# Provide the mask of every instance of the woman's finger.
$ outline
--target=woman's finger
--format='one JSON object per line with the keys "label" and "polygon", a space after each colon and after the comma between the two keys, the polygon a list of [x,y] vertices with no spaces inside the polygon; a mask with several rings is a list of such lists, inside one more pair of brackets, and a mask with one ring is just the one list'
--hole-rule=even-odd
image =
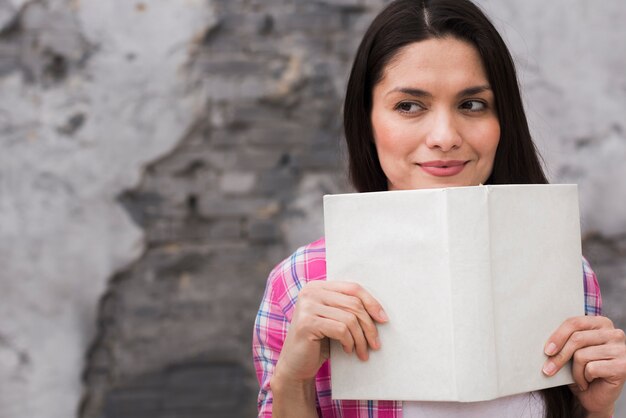
{"label": "woman's finger", "polygon": [[326,289],[331,290],[359,298],[369,315],[377,321],[383,323],[388,321],[388,317],[380,303],[366,290],[361,285],[350,282],[323,282],[322,286]]}
{"label": "woman's finger", "polygon": [[615,335],[614,329],[596,329],[592,330],[574,331],[569,337],[563,346],[561,350],[546,360],[543,367],[543,371],[546,375],[551,376],[558,372],[574,355],[575,352],[585,347],[602,345],[612,340]]}
{"label": "woman's finger", "polygon": [[618,386],[623,385],[624,381],[626,378],[626,358],[622,356],[622,357],[609,360],[600,360],[587,363],[584,373],[585,378],[589,383],[596,379],[600,378],[607,382]]}
{"label": "woman's finger", "polygon": [[346,325],[351,335],[351,337],[354,343],[354,348],[359,359],[364,360],[368,360],[368,345],[358,317],[354,313],[330,306],[320,305],[317,313],[320,317],[339,322]]}
{"label": "woman's finger", "polygon": [[545,345],[544,350],[545,354],[549,356],[553,356],[562,350],[563,347],[574,332],[579,331],[599,329],[614,329],[613,324],[610,319],[602,316],[580,316],[570,318],[563,322],[559,327],[549,338]]}
{"label": "woman's finger", "polygon": [[587,390],[588,386],[591,381],[585,377],[585,371],[588,364],[596,361],[613,360],[619,357],[621,353],[618,345],[614,344],[604,344],[606,345],[601,345],[585,347],[578,350],[574,353],[573,357],[572,374],[575,382],[582,391]]}
{"label": "woman's finger", "polygon": [[347,324],[331,319],[318,316],[312,322],[312,327],[319,332],[325,337],[336,340],[342,345],[343,349],[346,353],[350,353],[354,350],[355,344],[354,340]]}
{"label": "woman's finger", "polygon": [[326,290],[322,295],[322,302],[327,305],[336,307],[356,315],[359,321],[360,326],[369,346],[375,349],[380,348],[380,342],[378,338],[378,331],[374,322],[370,315],[366,310],[362,302],[358,297],[346,295],[345,294]]}

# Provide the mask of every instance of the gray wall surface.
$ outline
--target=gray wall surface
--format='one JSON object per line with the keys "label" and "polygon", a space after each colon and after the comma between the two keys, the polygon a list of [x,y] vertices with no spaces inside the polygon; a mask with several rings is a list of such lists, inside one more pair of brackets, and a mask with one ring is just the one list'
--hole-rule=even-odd
{"label": "gray wall surface", "polygon": [[[348,190],[341,146],[341,106],[351,59],[366,27],[385,0],[324,0],[300,2],[281,0],[152,0],[148,1],[0,0],[0,321],[0,418],[242,417],[255,415],[256,385],[250,355],[251,328],[269,270],[292,250],[322,235],[321,195]],[[600,278],[606,313],[620,328],[626,328],[626,41],[626,4],[622,0],[479,1],[502,32],[516,60],[531,126],[553,182],[580,184],[584,252]],[[616,416],[626,416],[625,396]]]}

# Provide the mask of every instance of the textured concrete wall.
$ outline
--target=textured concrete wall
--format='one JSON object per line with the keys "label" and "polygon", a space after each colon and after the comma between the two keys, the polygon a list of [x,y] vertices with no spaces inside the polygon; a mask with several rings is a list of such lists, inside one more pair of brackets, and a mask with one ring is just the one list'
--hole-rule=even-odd
{"label": "textured concrete wall", "polygon": [[0,417],[64,418],[75,416],[82,390],[81,376],[86,349],[94,337],[98,301],[113,273],[138,258],[144,247],[143,233],[116,200],[116,195],[138,184],[144,164],[171,150],[193,124],[202,107],[185,69],[195,39],[200,38],[213,21],[210,5],[203,1],[151,1],[149,5],[121,0],[83,2],[52,0],[44,1],[0,1],[0,266]]}
{"label": "textured concrete wall", "polygon": [[[150,1],[0,0],[0,281],[0,418],[133,417],[197,416],[236,417],[254,414],[255,383],[250,358],[251,325],[270,268],[298,246],[322,235],[321,194],[347,190],[341,161],[340,112],[350,62],[360,37],[383,0],[333,0],[306,2],[279,0],[154,0]],[[517,60],[531,124],[554,181],[580,183],[585,252],[600,276],[607,314],[626,328],[626,168],[626,42],[626,6],[622,0],[588,1],[481,1],[505,36]]]}

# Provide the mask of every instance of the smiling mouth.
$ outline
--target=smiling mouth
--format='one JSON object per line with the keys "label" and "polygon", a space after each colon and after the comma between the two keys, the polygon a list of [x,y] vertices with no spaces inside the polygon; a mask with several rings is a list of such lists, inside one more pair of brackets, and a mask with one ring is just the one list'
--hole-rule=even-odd
{"label": "smiling mouth", "polygon": [[464,165],[469,161],[461,160],[454,160],[442,161],[439,160],[435,161],[431,161],[420,163],[416,163],[419,165],[423,167],[440,167],[444,168],[455,167]]}
{"label": "smiling mouth", "polygon": [[433,176],[438,177],[444,177],[453,176],[458,174],[462,172],[469,160],[452,160],[444,161],[439,160],[435,161],[429,161],[421,163],[417,163],[418,166],[422,168],[425,172]]}

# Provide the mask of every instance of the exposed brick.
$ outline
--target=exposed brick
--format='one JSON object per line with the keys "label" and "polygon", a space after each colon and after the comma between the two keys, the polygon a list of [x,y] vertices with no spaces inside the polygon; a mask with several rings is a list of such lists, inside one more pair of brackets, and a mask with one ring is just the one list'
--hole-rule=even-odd
{"label": "exposed brick", "polygon": [[280,239],[280,232],[278,224],[274,221],[268,220],[254,220],[250,221],[248,229],[248,236],[251,242],[256,243],[265,243],[265,244],[274,242]]}
{"label": "exposed brick", "polygon": [[218,196],[211,194],[212,195],[202,196],[200,201],[198,210],[201,215],[210,218],[225,218],[232,217],[253,216],[275,211],[277,204],[275,200],[265,197],[238,197]]}
{"label": "exposed brick", "polygon": [[227,194],[245,194],[251,192],[255,184],[255,174],[250,172],[229,172],[222,174],[220,181],[220,189]]}

